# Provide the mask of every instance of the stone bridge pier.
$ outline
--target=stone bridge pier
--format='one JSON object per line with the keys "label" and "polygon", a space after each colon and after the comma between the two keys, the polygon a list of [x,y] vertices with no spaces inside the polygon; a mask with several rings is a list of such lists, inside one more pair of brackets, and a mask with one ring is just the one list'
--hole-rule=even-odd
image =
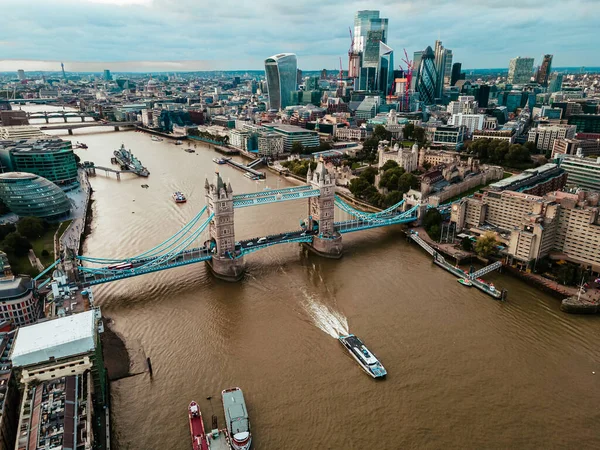
{"label": "stone bridge pier", "polygon": [[236,253],[235,244],[233,192],[231,184],[224,183],[217,171],[213,183],[209,183],[207,178],[205,182],[205,190],[206,202],[209,215],[215,214],[209,225],[210,236],[215,245],[215,252],[212,257],[207,263],[215,277],[227,281],[238,281],[244,276],[244,262],[242,253]]}
{"label": "stone bridge pier", "polygon": [[302,244],[311,251],[321,256],[336,259],[341,257],[343,250],[341,233],[335,231],[334,224],[335,198],[335,174],[329,172],[325,166],[323,161],[319,161],[317,167],[313,173],[309,168],[307,175],[307,183],[320,190],[320,195],[317,197],[309,198],[308,209],[309,218],[308,223],[308,229],[311,231],[318,230],[318,232],[313,238],[312,244]]}

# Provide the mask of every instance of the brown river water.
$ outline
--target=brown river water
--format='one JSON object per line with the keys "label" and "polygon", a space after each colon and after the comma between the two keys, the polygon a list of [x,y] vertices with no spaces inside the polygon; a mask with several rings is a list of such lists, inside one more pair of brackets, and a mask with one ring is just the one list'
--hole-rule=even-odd
{"label": "brown river water", "polygon": [[[186,407],[192,399],[200,403],[208,428],[213,409],[224,426],[219,392],[226,387],[241,386],[250,412],[255,449],[503,449],[600,449],[600,317],[570,316],[559,311],[559,301],[508,275],[492,274],[485,277],[508,291],[508,301],[498,302],[479,291],[461,286],[453,276],[432,265],[430,257],[414,244],[407,243],[399,226],[344,235],[344,258],[334,261],[307,254],[296,244],[279,245],[246,256],[247,274],[241,282],[231,284],[214,279],[202,263],[94,287],[95,299],[128,346],[140,347],[152,360],[154,378],[146,373],[112,382],[112,410],[114,441],[119,450],[191,449]],[[82,159],[109,166],[111,153],[124,142],[152,173],[147,180],[124,174],[120,182],[99,172],[91,181],[95,193],[92,232],[85,242],[84,254],[96,257],[126,257],[147,250],[175,233],[204,206],[204,179],[214,174],[216,153],[199,143],[194,155],[169,142],[152,142],[149,135],[137,132],[94,128],[78,131],[70,138],[65,131],[53,133],[89,145],[89,150],[76,150]],[[236,239],[242,239],[295,229],[308,210],[305,200],[236,210]],[[339,331],[357,334],[383,363],[389,374],[383,382],[368,377],[334,338]],[[231,167],[218,166],[224,179],[231,181],[235,193],[293,184],[272,174],[259,186]],[[186,193],[189,202],[177,206],[170,197],[175,189]],[[27,110],[50,110],[49,106],[35,106]]]}

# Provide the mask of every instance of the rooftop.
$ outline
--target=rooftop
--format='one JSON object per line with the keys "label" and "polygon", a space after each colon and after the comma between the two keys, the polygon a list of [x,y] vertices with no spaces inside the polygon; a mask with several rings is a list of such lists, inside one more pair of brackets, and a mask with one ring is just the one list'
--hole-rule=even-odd
{"label": "rooftop", "polygon": [[95,350],[96,310],[91,310],[85,312],[24,327],[18,330],[11,356],[11,360],[15,366],[27,366],[48,361],[52,358],[57,359],[77,355]]}

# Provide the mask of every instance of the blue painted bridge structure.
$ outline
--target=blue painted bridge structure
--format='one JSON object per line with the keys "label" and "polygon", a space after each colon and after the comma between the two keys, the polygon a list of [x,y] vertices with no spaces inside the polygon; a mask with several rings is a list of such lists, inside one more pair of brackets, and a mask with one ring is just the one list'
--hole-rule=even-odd
{"label": "blue painted bridge structure", "polygon": [[[409,207],[402,201],[383,211],[371,213],[356,209],[335,194],[335,179],[320,162],[315,172],[307,175],[308,185],[234,195],[231,185],[224,182],[217,172],[213,183],[205,182],[206,206],[181,229],[162,243],[138,255],[121,258],[100,258],[89,256],[74,256],[70,258],[70,275],[83,287],[100,284],[205,261],[217,277],[231,281],[237,280],[243,276],[245,255],[279,244],[300,243],[321,256],[337,258],[341,256],[342,249],[341,244],[342,235],[353,232],[416,221],[423,208],[419,205]],[[301,199],[308,199],[309,207],[308,217],[301,224],[300,229],[243,240],[235,240],[234,213],[236,209]],[[335,207],[347,220],[335,221],[334,216]],[[40,274],[38,287],[48,284]]]}

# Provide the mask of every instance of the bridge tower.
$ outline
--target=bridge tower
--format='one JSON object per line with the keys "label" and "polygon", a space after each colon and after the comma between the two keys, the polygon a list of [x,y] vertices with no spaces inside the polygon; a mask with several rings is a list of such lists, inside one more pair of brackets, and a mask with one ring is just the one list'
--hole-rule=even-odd
{"label": "bridge tower", "polygon": [[322,256],[332,258],[340,258],[342,255],[342,236],[334,229],[335,193],[335,174],[328,171],[322,159],[313,173],[309,168],[307,175],[307,183],[320,190],[320,195],[317,197],[309,198],[309,214],[308,229],[313,232],[318,225],[318,233],[313,238],[312,245],[306,245],[310,250]]}
{"label": "bridge tower", "polygon": [[208,264],[215,277],[228,281],[237,281],[242,278],[244,271],[243,257],[235,248],[234,212],[233,201],[233,191],[231,185],[223,182],[218,172],[215,173],[214,183],[210,183],[206,178],[205,187],[206,204],[209,214],[215,214],[209,226],[210,236],[215,245],[215,252]]}

